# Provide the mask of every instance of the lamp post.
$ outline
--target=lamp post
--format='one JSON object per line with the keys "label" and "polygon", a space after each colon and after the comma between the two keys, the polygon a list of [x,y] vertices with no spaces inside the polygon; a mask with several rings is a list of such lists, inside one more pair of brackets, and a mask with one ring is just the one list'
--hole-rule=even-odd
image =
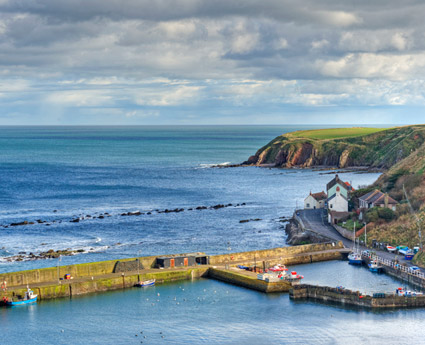
{"label": "lamp post", "polygon": [[60,256],[62,255],[59,255],[57,265],[57,274],[58,282],[60,285],[60,262],[62,257]]}
{"label": "lamp post", "polygon": [[140,258],[141,250],[138,250],[138,260],[137,258],[138,264],[138,281],[140,281]]}
{"label": "lamp post", "polygon": [[364,223],[365,227],[365,245],[367,249],[367,223]]}
{"label": "lamp post", "polygon": [[227,242],[227,247],[228,253],[226,269],[229,269],[229,264],[230,262],[229,257],[231,248],[230,246],[230,242]]}

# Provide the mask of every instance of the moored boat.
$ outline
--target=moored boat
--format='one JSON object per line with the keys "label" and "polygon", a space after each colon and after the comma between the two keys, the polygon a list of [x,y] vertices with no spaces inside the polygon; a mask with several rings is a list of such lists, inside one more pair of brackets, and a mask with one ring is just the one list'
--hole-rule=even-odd
{"label": "moored boat", "polygon": [[396,294],[397,296],[408,297],[412,297],[421,296],[424,294],[421,292],[407,290],[405,287],[404,289],[400,287],[396,289]]}
{"label": "moored boat", "polygon": [[27,288],[27,292],[26,290],[25,295],[23,298],[15,300],[10,300],[7,298],[6,297],[3,301],[6,306],[16,306],[28,304],[36,302],[37,300],[38,295],[34,294],[34,293],[28,286]]}
{"label": "moored boat", "polygon": [[281,279],[283,279],[292,283],[293,284],[299,283],[304,277],[304,276],[297,274],[297,272],[292,270],[290,274],[286,273],[287,274],[283,275]]}
{"label": "moored boat", "polygon": [[151,280],[139,281],[138,284],[137,282],[135,286],[140,287],[146,287],[155,285],[155,281],[157,280],[153,279],[149,279]]}
{"label": "moored boat", "polygon": [[405,254],[405,260],[412,260],[415,254],[414,251],[411,250],[409,251]]}
{"label": "moored boat", "polygon": [[353,252],[348,255],[348,258],[349,264],[356,265],[361,265],[362,263],[362,258],[360,254],[358,253]]}
{"label": "moored boat", "polygon": [[279,272],[289,271],[288,270],[285,265],[277,264],[279,265],[276,265],[268,269],[268,271],[280,273]]}
{"label": "moored boat", "polygon": [[392,253],[395,252],[397,248],[389,245],[386,247],[388,249],[386,250]]}
{"label": "moored boat", "polygon": [[382,266],[375,260],[374,260],[372,261],[368,264],[368,266],[370,271],[373,272],[380,272],[382,270]]}
{"label": "moored boat", "polygon": [[288,267],[287,269],[285,265],[275,265],[267,270],[267,273],[257,275],[257,279],[261,280],[265,280],[267,282],[278,282],[283,280],[291,283],[292,284],[296,284],[300,282],[304,277],[302,275],[298,275],[296,271],[292,271],[288,274]]}

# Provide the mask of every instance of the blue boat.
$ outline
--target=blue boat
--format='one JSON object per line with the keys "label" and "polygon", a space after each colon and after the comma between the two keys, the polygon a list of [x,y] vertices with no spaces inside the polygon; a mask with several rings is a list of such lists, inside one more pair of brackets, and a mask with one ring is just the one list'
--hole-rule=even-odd
{"label": "blue boat", "polygon": [[30,289],[28,287],[24,297],[24,298],[16,300],[17,301],[10,300],[10,301],[6,299],[4,302],[6,306],[18,306],[33,303],[37,301],[37,297],[39,297]]}
{"label": "blue boat", "polygon": [[138,287],[146,287],[155,285],[155,281],[157,280],[154,279],[150,279],[152,280],[140,281],[135,285]]}
{"label": "blue boat", "polygon": [[352,253],[348,255],[349,264],[356,265],[362,265],[362,258],[360,254],[356,253]]}
{"label": "blue boat", "polygon": [[405,256],[405,260],[412,260],[414,256],[415,255],[413,251],[410,251],[406,253]]}
{"label": "blue boat", "polygon": [[375,272],[377,273],[381,271],[382,270],[382,266],[378,264],[378,262],[374,260],[375,261],[371,261],[368,265],[369,269],[371,272]]}

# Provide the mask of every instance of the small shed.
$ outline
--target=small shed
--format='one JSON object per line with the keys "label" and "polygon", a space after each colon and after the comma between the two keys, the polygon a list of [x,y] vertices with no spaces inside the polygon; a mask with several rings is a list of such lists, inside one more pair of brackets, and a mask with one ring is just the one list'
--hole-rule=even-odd
{"label": "small shed", "polygon": [[161,268],[188,267],[186,266],[204,265],[209,264],[209,256],[201,255],[185,255],[181,256],[172,256],[156,257],[156,267]]}

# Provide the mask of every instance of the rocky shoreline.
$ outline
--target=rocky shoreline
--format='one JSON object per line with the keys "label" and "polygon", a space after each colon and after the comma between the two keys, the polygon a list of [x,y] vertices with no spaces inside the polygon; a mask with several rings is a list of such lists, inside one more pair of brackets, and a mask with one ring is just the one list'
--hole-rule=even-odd
{"label": "rocky shoreline", "polygon": [[329,242],[329,239],[325,237],[312,232],[303,230],[299,225],[297,221],[296,222],[294,218],[290,218],[285,227],[285,231],[288,236],[286,242],[291,245],[299,245],[317,243],[324,243]]}
{"label": "rocky shoreline", "polygon": [[32,252],[26,253],[28,252],[20,252],[16,255],[9,256],[0,258],[2,262],[15,262],[40,260],[49,259],[55,259],[61,256],[71,256],[79,254],[88,253],[96,251],[95,247],[87,250],[85,249],[77,249],[73,250],[68,248],[63,250],[56,250],[50,249],[47,251],[36,254]]}

